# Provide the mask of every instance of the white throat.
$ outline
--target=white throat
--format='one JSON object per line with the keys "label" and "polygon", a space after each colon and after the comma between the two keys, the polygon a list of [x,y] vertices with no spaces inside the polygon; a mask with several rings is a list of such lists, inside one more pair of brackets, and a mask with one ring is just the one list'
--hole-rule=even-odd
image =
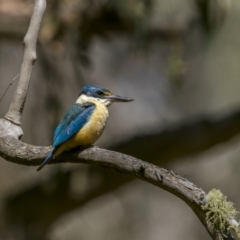
{"label": "white throat", "polygon": [[103,104],[107,107],[111,105],[113,102],[111,100],[107,99],[95,98],[90,96],[84,95],[86,94],[81,94],[78,98],[76,102],[76,103],[81,104],[88,102],[99,102]]}

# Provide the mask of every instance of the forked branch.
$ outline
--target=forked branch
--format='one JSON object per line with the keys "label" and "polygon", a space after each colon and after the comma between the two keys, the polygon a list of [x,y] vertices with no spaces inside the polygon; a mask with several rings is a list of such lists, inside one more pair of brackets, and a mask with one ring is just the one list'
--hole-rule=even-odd
{"label": "forked branch", "polygon": [[[206,221],[206,211],[201,208],[206,202],[206,195],[204,191],[185,179],[173,173],[141,160],[130,156],[115,152],[93,147],[82,151],[67,153],[60,155],[50,163],[70,162],[73,163],[83,163],[105,167],[124,173],[128,174],[157,186],[175,195],[180,198],[188,204],[196,214],[207,230],[212,238],[216,240],[222,240],[230,239],[228,234],[220,232],[208,221]],[[47,155],[52,148],[29,145],[18,140],[18,137],[22,134],[20,126],[21,124],[22,113],[27,94],[32,68],[37,57],[36,52],[36,45],[39,31],[46,5],[46,0],[35,0],[35,4],[28,31],[24,39],[24,53],[18,85],[8,112],[4,119],[0,119],[0,156],[7,160],[18,164],[31,165],[39,165]],[[10,130],[15,127],[17,131]]]}

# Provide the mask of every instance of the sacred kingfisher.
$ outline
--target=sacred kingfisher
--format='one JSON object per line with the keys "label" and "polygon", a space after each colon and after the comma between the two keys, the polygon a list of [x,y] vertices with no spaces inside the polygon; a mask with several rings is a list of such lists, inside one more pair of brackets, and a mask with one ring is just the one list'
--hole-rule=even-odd
{"label": "sacred kingfisher", "polygon": [[105,127],[108,116],[108,111],[107,107],[111,105],[114,102],[129,102],[134,100],[130,98],[114,95],[108,90],[96,85],[88,85],[83,87],[78,97],[76,102],[67,112],[56,129],[54,133],[53,142],[53,149],[43,162],[39,167],[37,171],[41,170],[50,159],[55,157],[64,152],[68,151],[77,147],[81,146],[85,147],[93,144],[101,135]]}

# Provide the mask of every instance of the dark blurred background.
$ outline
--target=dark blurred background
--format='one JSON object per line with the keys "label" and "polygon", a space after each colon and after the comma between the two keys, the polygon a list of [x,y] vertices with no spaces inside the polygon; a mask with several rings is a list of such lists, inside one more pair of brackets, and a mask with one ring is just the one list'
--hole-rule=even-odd
{"label": "dark blurred background", "polygon": [[[240,209],[239,175],[240,165],[240,96],[239,92],[240,86],[240,36],[240,1],[220,0],[49,0],[39,38],[38,49],[38,58],[34,68],[23,118],[24,142],[37,145],[51,145],[53,131],[65,112],[75,101],[83,84],[99,84],[117,94],[135,98],[134,102],[126,104],[115,104],[109,108],[110,116],[104,134],[96,145],[126,153],[174,171],[203,188],[206,192],[217,187]],[[85,165],[65,164],[46,166],[40,173],[36,172],[36,167],[28,167],[10,163],[2,159],[0,165],[0,239],[17,240],[47,239],[52,240],[78,239],[85,240],[132,240],[187,239],[206,240],[210,238],[197,218],[185,203],[168,193],[151,185],[110,170]],[[34,1],[26,0],[0,0],[0,98],[14,77],[19,73],[23,51],[22,41],[28,27]],[[0,104],[1,118],[6,114],[16,86],[16,80]]]}

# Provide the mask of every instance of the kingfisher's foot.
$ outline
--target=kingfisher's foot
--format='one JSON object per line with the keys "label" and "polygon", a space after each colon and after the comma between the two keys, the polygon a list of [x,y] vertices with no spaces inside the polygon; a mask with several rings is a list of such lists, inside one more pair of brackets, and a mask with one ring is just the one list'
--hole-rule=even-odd
{"label": "kingfisher's foot", "polygon": [[87,149],[95,146],[93,145],[86,145],[84,146],[77,146],[76,148],[69,150],[72,151],[81,151],[85,149]]}

